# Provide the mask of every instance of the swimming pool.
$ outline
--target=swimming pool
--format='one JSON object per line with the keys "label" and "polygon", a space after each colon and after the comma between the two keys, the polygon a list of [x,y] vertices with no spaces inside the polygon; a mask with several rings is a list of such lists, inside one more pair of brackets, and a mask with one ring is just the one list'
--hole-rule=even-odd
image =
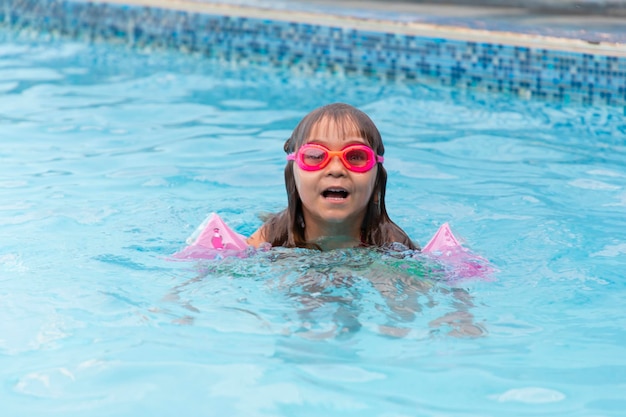
{"label": "swimming pool", "polygon": [[[510,94],[499,95],[419,83],[385,82],[365,76],[331,75],[324,71],[303,72],[261,64],[224,62],[165,51],[136,51],[123,46],[52,40],[44,36],[0,31],[0,128],[3,146],[0,152],[0,351],[3,415],[171,415],[182,410],[191,415],[277,415],[619,416],[626,407],[624,285],[626,258],[625,124],[623,107],[522,100]],[[358,251],[274,257],[270,254],[212,264],[171,263],[166,260],[211,210],[217,212],[240,233],[249,234],[260,224],[256,214],[284,207],[282,143],[297,121],[313,107],[339,99],[357,105],[371,115],[383,133],[389,174],[388,206],[391,216],[421,244],[446,220],[473,250],[490,259],[499,270],[492,281],[469,281],[452,284],[425,277],[419,264],[411,264],[419,296],[412,314],[399,314],[362,280],[372,266],[394,267],[396,260]],[[456,337],[452,319],[484,329],[483,337]],[[318,289],[303,277],[344,279]],[[398,307],[414,286],[397,298]]]}

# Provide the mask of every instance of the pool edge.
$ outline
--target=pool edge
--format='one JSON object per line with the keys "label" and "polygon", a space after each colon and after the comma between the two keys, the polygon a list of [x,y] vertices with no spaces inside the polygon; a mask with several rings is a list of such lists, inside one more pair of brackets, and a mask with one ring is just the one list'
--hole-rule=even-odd
{"label": "pool edge", "polygon": [[595,42],[579,39],[483,29],[477,29],[431,23],[403,22],[386,19],[374,19],[355,16],[297,10],[284,10],[271,8],[203,2],[188,0],[91,0],[92,3],[104,3],[145,7],[152,7],[196,13],[237,17],[262,19],[328,26],[382,33],[389,33],[428,38],[445,39],[480,43],[501,44],[507,46],[544,49],[558,51],[619,57],[626,57],[626,43],[614,42]]}

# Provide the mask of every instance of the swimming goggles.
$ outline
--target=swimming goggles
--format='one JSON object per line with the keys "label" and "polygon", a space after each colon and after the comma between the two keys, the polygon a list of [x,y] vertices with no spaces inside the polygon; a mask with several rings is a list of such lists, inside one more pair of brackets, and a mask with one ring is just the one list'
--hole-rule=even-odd
{"label": "swimming goggles", "polygon": [[297,152],[287,155],[287,160],[295,161],[302,170],[309,171],[314,171],[322,169],[329,163],[332,157],[338,156],[346,168],[351,171],[359,173],[366,172],[373,168],[376,163],[383,163],[384,158],[375,154],[375,153],[369,146],[357,144],[349,145],[340,151],[332,151],[323,145],[317,144],[309,143],[300,147]]}

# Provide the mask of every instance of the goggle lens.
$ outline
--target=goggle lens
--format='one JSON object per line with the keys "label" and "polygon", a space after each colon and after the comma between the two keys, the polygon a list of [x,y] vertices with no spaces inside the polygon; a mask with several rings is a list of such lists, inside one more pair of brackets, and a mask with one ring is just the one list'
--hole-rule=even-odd
{"label": "goggle lens", "polygon": [[322,149],[316,148],[306,148],[301,149],[298,161],[306,166],[311,168],[320,166],[326,162],[329,157],[327,152]]}
{"label": "goggle lens", "polygon": [[368,153],[365,149],[346,149],[343,154],[344,160],[348,162],[352,166],[361,168],[367,166],[374,158],[374,153]]}

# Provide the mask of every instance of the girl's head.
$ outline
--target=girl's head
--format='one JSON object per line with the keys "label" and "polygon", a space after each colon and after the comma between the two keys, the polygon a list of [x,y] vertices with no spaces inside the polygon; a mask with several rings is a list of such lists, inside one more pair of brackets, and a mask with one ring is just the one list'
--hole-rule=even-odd
{"label": "girl's head", "polygon": [[374,162],[372,168],[362,172],[349,166],[351,162],[359,163],[362,154],[344,154],[346,162],[342,162],[341,158],[331,157],[321,169],[303,169],[292,160],[288,161],[285,170],[285,183],[289,202],[286,214],[289,227],[288,245],[297,246],[308,246],[304,228],[322,225],[331,225],[333,230],[350,231],[359,235],[358,238],[362,244],[378,244],[389,237],[383,237],[380,225],[390,222],[384,203],[387,174],[382,164],[384,149],[380,133],[374,123],[366,114],[352,106],[340,102],[315,109],[301,120],[283,147],[288,156],[294,154],[305,144],[316,144],[331,151],[340,151],[349,145],[365,145],[374,151]]}

